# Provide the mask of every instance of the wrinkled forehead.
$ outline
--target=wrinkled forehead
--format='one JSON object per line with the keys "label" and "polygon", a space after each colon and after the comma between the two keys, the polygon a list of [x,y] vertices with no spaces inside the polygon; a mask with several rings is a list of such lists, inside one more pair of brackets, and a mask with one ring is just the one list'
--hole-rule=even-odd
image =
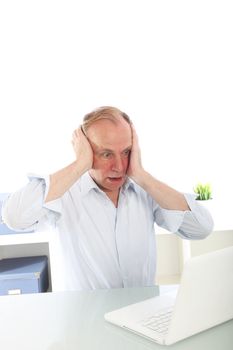
{"label": "wrinkled forehead", "polygon": [[92,145],[97,149],[107,149],[116,151],[125,149],[131,146],[132,142],[132,137],[131,126],[122,118],[117,121],[118,122],[106,119],[99,120],[95,122],[88,128],[87,132],[87,136]]}

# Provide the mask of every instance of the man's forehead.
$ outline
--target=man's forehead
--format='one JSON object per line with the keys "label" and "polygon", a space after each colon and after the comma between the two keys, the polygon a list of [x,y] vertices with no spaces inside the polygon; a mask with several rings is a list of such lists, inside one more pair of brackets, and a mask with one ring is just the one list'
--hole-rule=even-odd
{"label": "man's forehead", "polygon": [[120,124],[107,123],[104,121],[105,123],[99,123],[97,122],[90,127],[87,132],[88,137],[90,142],[96,147],[94,148],[103,149],[116,150],[121,149],[123,150],[131,146],[132,142],[132,135],[131,128],[129,124],[124,125]]}
{"label": "man's forehead", "polygon": [[130,136],[131,134],[131,126],[122,118],[117,121],[115,121],[107,119],[101,119],[96,121],[88,128],[87,133],[94,136],[94,135],[98,135],[102,137],[104,136],[108,137],[108,134],[111,134],[111,136],[115,134],[119,136],[124,134]]}

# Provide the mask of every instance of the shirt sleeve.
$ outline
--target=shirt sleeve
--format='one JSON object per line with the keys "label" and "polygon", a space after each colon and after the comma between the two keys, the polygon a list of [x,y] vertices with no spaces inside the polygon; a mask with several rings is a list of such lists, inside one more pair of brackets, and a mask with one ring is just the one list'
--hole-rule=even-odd
{"label": "shirt sleeve", "polygon": [[30,182],[24,187],[18,191],[10,194],[3,204],[2,215],[3,222],[13,230],[36,229],[38,230],[48,223],[51,224],[55,223],[61,214],[61,202],[59,199],[46,203],[45,202],[49,187],[49,176],[30,175],[28,177]]}
{"label": "shirt sleeve", "polygon": [[196,200],[196,195],[188,194],[184,194],[185,198],[190,209],[189,211],[184,211],[170,210],[164,209],[157,205],[154,206],[154,214],[155,222],[160,226],[166,229],[171,232],[175,233],[183,238],[195,240],[196,239],[203,239],[207,237],[213,230],[214,223],[211,215],[208,210],[199,204]]}

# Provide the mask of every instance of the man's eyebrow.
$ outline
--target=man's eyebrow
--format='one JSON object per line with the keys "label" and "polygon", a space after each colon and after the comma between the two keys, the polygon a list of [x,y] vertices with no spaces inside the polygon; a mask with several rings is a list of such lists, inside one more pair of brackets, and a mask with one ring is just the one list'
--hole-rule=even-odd
{"label": "man's eyebrow", "polygon": [[97,150],[97,151],[102,152],[115,152],[113,150],[105,148],[100,148],[98,149]]}
{"label": "man's eyebrow", "polygon": [[[111,149],[98,147],[97,150],[99,152],[107,152],[114,153],[115,151]],[[132,146],[131,145],[127,147],[121,152],[124,152],[130,150],[131,150]]]}

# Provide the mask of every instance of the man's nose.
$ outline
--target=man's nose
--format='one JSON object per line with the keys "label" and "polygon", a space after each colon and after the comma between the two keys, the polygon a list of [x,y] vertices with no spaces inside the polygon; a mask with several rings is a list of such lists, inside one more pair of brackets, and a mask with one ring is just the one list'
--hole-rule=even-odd
{"label": "man's nose", "polygon": [[120,156],[116,156],[113,163],[112,170],[119,172],[122,172],[124,168],[123,161],[121,157]]}

